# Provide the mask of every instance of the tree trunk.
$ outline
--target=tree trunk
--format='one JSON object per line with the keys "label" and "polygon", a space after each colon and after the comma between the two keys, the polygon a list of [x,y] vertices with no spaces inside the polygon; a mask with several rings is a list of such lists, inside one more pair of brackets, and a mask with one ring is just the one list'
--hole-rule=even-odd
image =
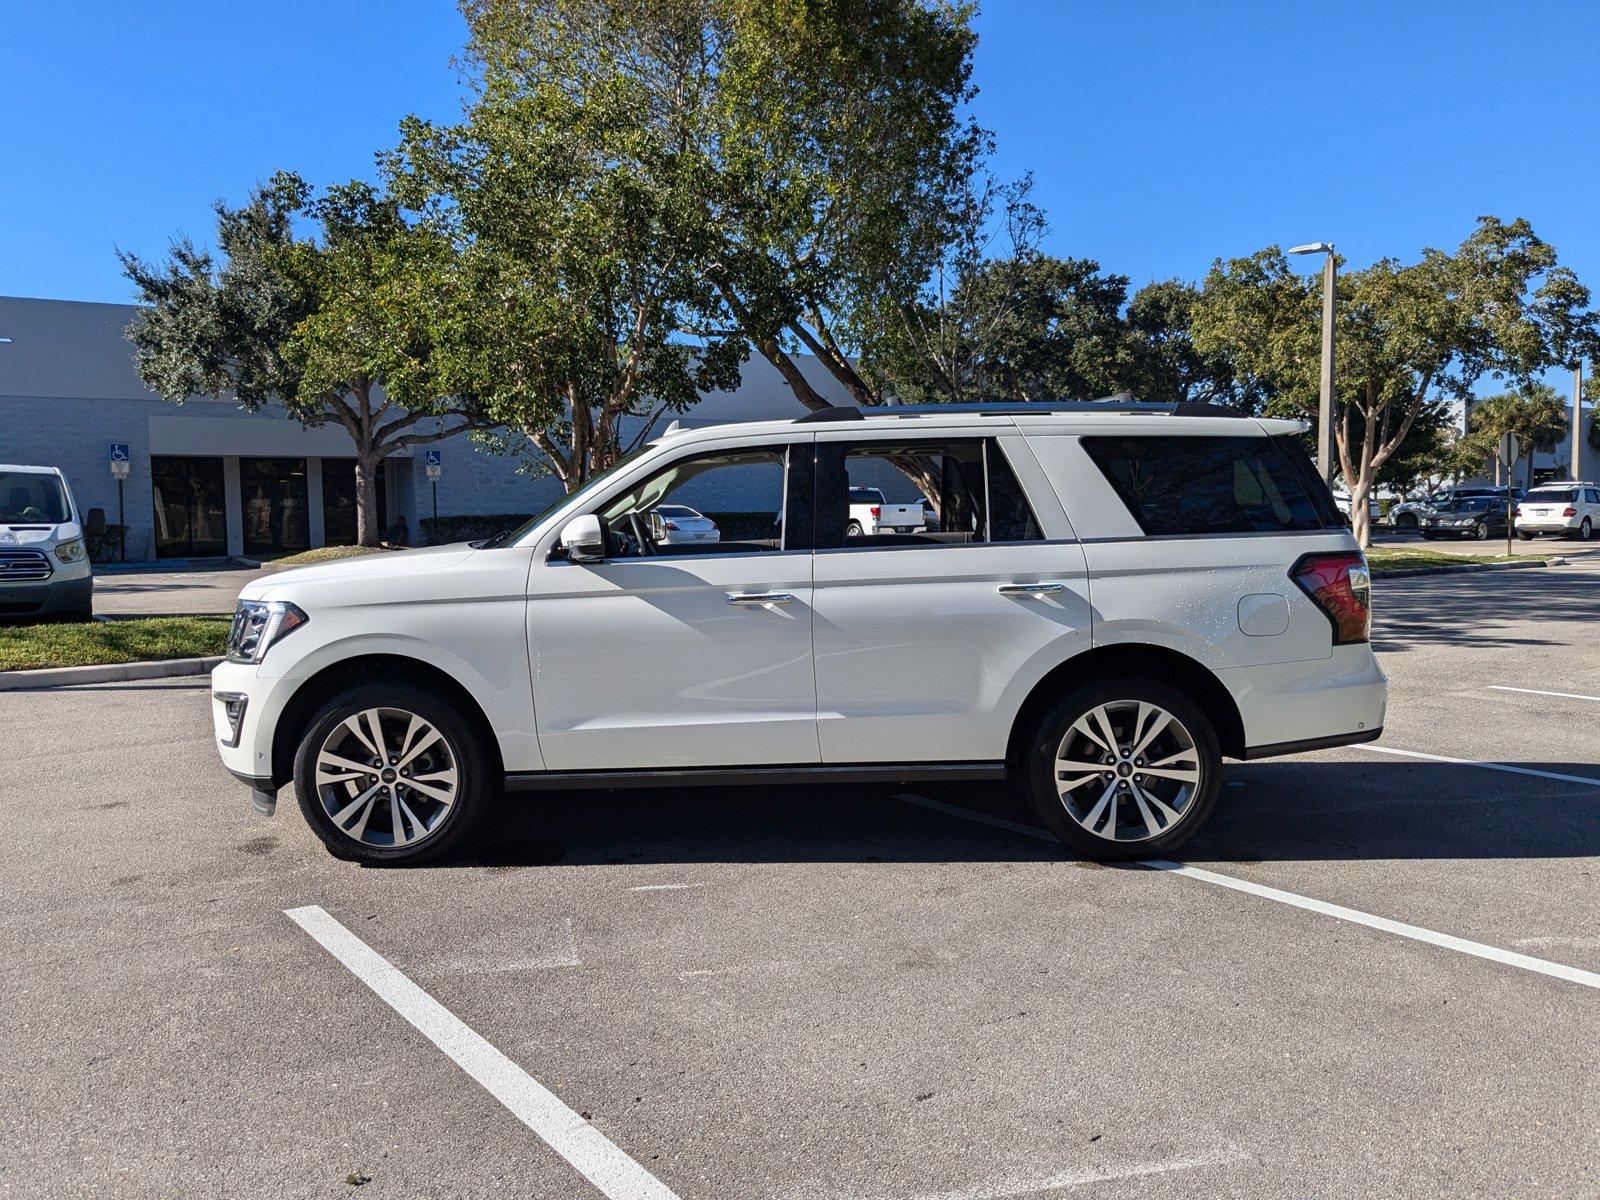
{"label": "tree trunk", "polygon": [[375,454],[363,454],[358,451],[355,470],[357,521],[357,544],[364,547],[377,547],[382,539],[383,531],[377,505],[377,472],[382,458]]}
{"label": "tree trunk", "polygon": [[1371,548],[1371,525],[1368,499],[1372,486],[1371,472],[1363,472],[1359,478],[1350,484],[1351,514],[1352,530],[1361,548],[1365,550]]}

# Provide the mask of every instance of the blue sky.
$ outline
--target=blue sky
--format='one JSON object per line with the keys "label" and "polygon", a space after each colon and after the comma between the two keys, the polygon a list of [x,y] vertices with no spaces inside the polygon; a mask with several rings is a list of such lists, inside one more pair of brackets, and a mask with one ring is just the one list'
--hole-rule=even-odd
{"label": "blue sky", "polygon": [[[1600,292],[1600,134],[1593,99],[1591,48],[1600,43],[1600,6],[1586,3],[1169,3],[988,0],[979,23],[977,117],[996,134],[1001,175],[1033,171],[1056,253],[1091,257],[1135,280],[1200,277],[1214,257],[1244,254],[1268,244],[1332,239],[1354,264],[1459,242],[1479,213],[1524,217]],[[459,88],[449,61],[463,37],[461,18],[445,0],[287,0],[274,4],[60,2],[10,6],[0,48],[0,294],[110,301],[130,300],[112,248],[157,256],[175,231],[206,240],[213,198],[240,199],[254,181],[287,166],[320,183],[371,173],[373,152],[394,142],[397,119],[409,111],[447,119],[457,111]]]}

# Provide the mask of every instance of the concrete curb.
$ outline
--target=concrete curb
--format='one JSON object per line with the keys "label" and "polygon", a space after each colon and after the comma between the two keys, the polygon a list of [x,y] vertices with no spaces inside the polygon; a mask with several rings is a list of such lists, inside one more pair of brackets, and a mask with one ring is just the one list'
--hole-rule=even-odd
{"label": "concrete curb", "polygon": [[1390,571],[1373,571],[1374,581],[1436,575],[1526,569],[1541,569],[1554,566],[1565,565],[1566,560],[1557,558],[1547,560],[1524,562],[1456,564],[1432,567],[1412,568]]}
{"label": "concrete curb", "polygon": [[0,691],[31,690],[159,678],[205,675],[224,660],[221,656],[190,658],[27,670],[0,671]]}

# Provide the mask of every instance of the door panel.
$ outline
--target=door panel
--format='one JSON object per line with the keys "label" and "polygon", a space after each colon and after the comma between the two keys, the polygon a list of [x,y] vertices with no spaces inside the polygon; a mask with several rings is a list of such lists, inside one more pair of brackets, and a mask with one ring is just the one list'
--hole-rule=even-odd
{"label": "door panel", "polygon": [[[620,559],[596,564],[548,563],[534,568],[528,615],[533,686],[541,752],[550,771],[817,763],[816,695],[811,648],[812,593],[808,552],[771,553]],[[792,596],[788,603],[731,603],[729,597],[775,593]]]}

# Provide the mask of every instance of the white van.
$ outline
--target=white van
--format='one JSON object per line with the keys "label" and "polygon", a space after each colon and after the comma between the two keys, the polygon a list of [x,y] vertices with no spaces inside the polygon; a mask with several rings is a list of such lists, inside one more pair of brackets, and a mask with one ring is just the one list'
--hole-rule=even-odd
{"label": "white van", "polygon": [[63,473],[55,467],[0,464],[0,621],[50,616],[86,620],[92,616],[93,580],[80,513]]}

